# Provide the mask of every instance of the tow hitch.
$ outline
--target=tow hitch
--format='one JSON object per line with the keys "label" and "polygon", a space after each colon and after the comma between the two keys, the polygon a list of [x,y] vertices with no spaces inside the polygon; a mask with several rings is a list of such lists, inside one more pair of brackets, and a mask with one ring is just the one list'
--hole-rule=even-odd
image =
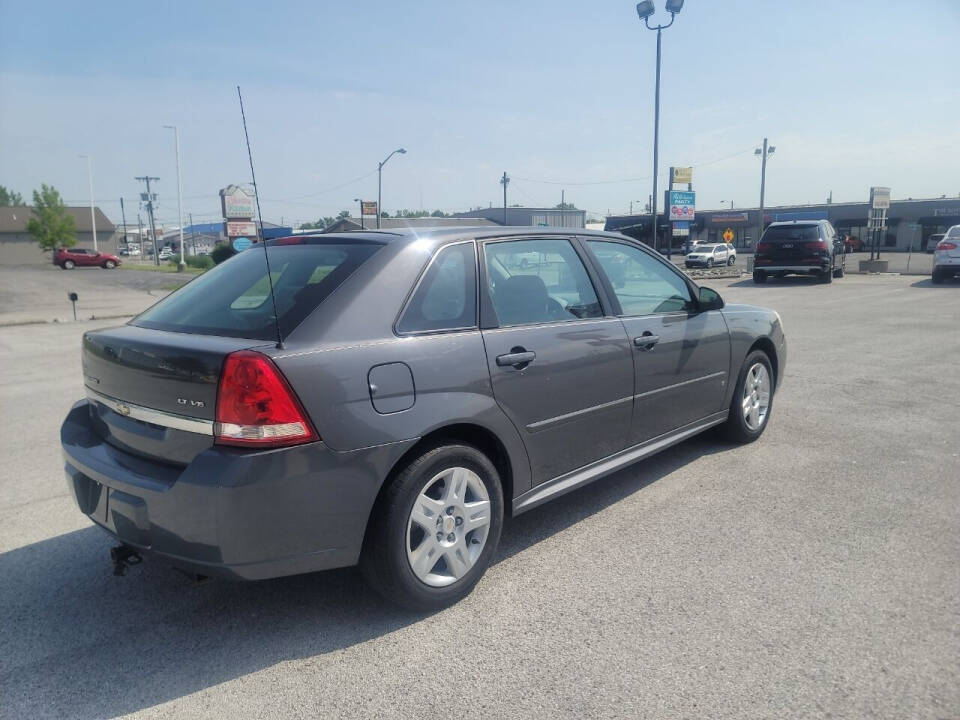
{"label": "tow hitch", "polygon": [[142,557],[138,552],[128,545],[122,545],[111,548],[110,554],[114,567],[113,575],[117,576],[124,576],[129,567],[142,563]]}

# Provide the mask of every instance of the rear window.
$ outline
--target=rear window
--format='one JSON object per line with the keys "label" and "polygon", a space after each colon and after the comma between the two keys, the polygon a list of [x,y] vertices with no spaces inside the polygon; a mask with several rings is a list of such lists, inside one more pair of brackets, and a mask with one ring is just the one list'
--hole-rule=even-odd
{"label": "rear window", "polygon": [[[255,246],[208,271],[158,303],[131,321],[134,326],[177,332],[268,340],[277,337],[263,248]],[[286,337],[353,272],[382,246],[375,243],[352,242],[333,244],[306,244],[283,246],[269,246],[269,258],[281,334]]]}
{"label": "rear window", "polygon": [[762,242],[812,241],[819,240],[819,225],[792,225],[790,226],[773,226],[768,228],[762,236]]}
{"label": "rear window", "polygon": [[950,228],[946,234],[946,238],[947,237],[951,239],[960,238],[960,225],[954,226]]}

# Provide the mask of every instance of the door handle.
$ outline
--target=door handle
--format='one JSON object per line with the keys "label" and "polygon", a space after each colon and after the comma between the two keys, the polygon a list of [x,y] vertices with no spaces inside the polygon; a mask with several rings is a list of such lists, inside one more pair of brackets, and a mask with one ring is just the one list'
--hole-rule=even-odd
{"label": "door handle", "polygon": [[496,357],[496,362],[499,367],[513,367],[517,369],[522,369],[535,360],[536,356],[535,352],[517,349],[513,351]]}
{"label": "door handle", "polygon": [[654,335],[648,331],[645,331],[643,335],[634,338],[634,345],[638,347],[640,350],[647,351],[652,349],[660,341],[660,336]]}

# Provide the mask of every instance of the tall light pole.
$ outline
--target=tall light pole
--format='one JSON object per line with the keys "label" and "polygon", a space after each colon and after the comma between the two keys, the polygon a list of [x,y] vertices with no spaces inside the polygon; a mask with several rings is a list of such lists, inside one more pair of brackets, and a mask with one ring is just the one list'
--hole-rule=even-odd
{"label": "tall light pole", "polygon": [[[361,229],[365,229],[363,211],[363,202],[361,198],[354,198],[354,202],[359,203],[360,207],[360,212],[359,216],[361,221]],[[379,213],[379,206],[378,211]]]}
{"label": "tall light pole", "polygon": [[502,177],[499,181],[503,186],[503,225],[506,226],[508,225],[507,219],[508,215],[507,196],[507,189],[510,182],[510,179],[505,170]]}
{"label": "tall light pole", "polygon": [[88,179],[90,204],[91,222],[93,241],[93,246],[94,252],[98,252],[98,246],[96,226],[94,204],[94,197],[92,171],[92,158],[88,155],[80,155],[79,157],[87,159],[88,171]]}
{"label": "tall light pole", "polygon": [[181,173],[180,162],[180,141],[179,130],[177,126],[164,125],[164,128],[174,130],[177,178],[178,206],[179,236],[179,241],[180,257],[178,269],[182,272],[185,268],[184,253],[184,241],[183,224],[182,201]]}
{"label": "tall light pole", "polygon": [[377,215],[377,228],[379,229],[381,225],[382,205],[382,168],[390,159],[395,154],[406,154],[406,150],[403,148],[399,148],[389,154],[378,166],[378,192]]}
{"label": "tall light pole", "polygon": [[[660,100],[661,41],[662,30],[671,26],[675,19],[676,14],[682,10],[684,0],[667,0],[665,8],[671,15],[670,22],[665,25],[659,25],[652,27],[649,22],[649,18],[654,14],[655,8],[652,0],[645,0],[637,4],[636,9],[639,17],[649,30],[656,30],[657,38],[655,97],[655,119],[653,157],[653,190],[651,202],[652,214],[654,249],[657,249],[658,241],[657,205],[658,199],[658,152],[659,130]],[[668,240],[668,255],[671,248]]]}
{"label": "tall light pole", "polygon": [[760,200],[759,211],[758,232],[756,242],[759,242],[764,230],[765,187],[765,182],[766,166],[768,157],[774,153],[776,148],[768,145],[768,140],[765,136],[763,140],[763,147],[755,149],[755,156],[760,156],[762,160],[761,171],[761,177]]}

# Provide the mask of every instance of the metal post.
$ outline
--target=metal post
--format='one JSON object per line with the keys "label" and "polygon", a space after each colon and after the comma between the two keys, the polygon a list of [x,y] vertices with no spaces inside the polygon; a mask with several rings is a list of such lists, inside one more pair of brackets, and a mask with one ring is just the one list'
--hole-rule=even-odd
{"label": "metal post", "polygon": [[763,141],[762,154],[761,187],[760,193],[759,222],[758,233],[756,242],[759,242],[764,230],[764,215],[765,193],[765,174],[768,151],[768,138],[765,137]]}
{"label": "metal post", "polygon": [[658,230],[657,209],[658,161],[659,122],[660,108],[660,86],[661,64],[661,40],[662,28],[658,26],[657,33],[655,100],[655,116],[653,162],[653,187],[652,198],[653,244],[654,249],[658,251]]}
{"label": "metal post", "polygon": [[189,219],[191,230],[191,238],[193,253],[195,256],[196,252],[196,232],[192,218],[192,211],[189,215]]}
{"label": "metal post", "polygon": [[510,179],[505,170],[500,182],[503,186],[503,225],[508,226],[507,193],[507,187],[510,181]]}
{"label": "metal post", "polygon": [[122,197],[120,199],[122,218],[124,229],[124,243],[127,247],[129,244],[127,233],[127,226],[125,216],[124,201]]}
{"label": "metal post", "polygon": [[94,252],[98,252],[98,245],[95,215],[95,206],[93,185],[92,172],[92,158],[88,155],[82,155],[81,157],[87,158],[88,170],[88,178],[90,205],[91,222],[93,241],[93,246]]}
{"label": "metal post", "polygon": [[565,191],[566,190],[562,189],[561,194],[561,227],[565,227]]}
{"label": "metal post", "polygon": [[378,198],[377,207],[376,226],[379,230],[381,226],[381,220],[382,208],[381,204],[382,196],[382,168],[385,161],[378,164]]}
{"label": "metal post", "polygon": [[180,253],[179,270],[183,270],[185,266],[184,255],[184,241],[183,226],[182,203],[181,171],[180,166],[180,143],[179,128],[176,126],[163,126],[169,129],[173,129],[175,136],[175,145],[177,178],[178,206],[179,242]]}
{"label": "metal post", "polygon": [[142,261],[144,258],[143,233],[143,228],[141,215],[139,210],[137,215],[138,219],[138,243],[140,250],[140,260]]}

